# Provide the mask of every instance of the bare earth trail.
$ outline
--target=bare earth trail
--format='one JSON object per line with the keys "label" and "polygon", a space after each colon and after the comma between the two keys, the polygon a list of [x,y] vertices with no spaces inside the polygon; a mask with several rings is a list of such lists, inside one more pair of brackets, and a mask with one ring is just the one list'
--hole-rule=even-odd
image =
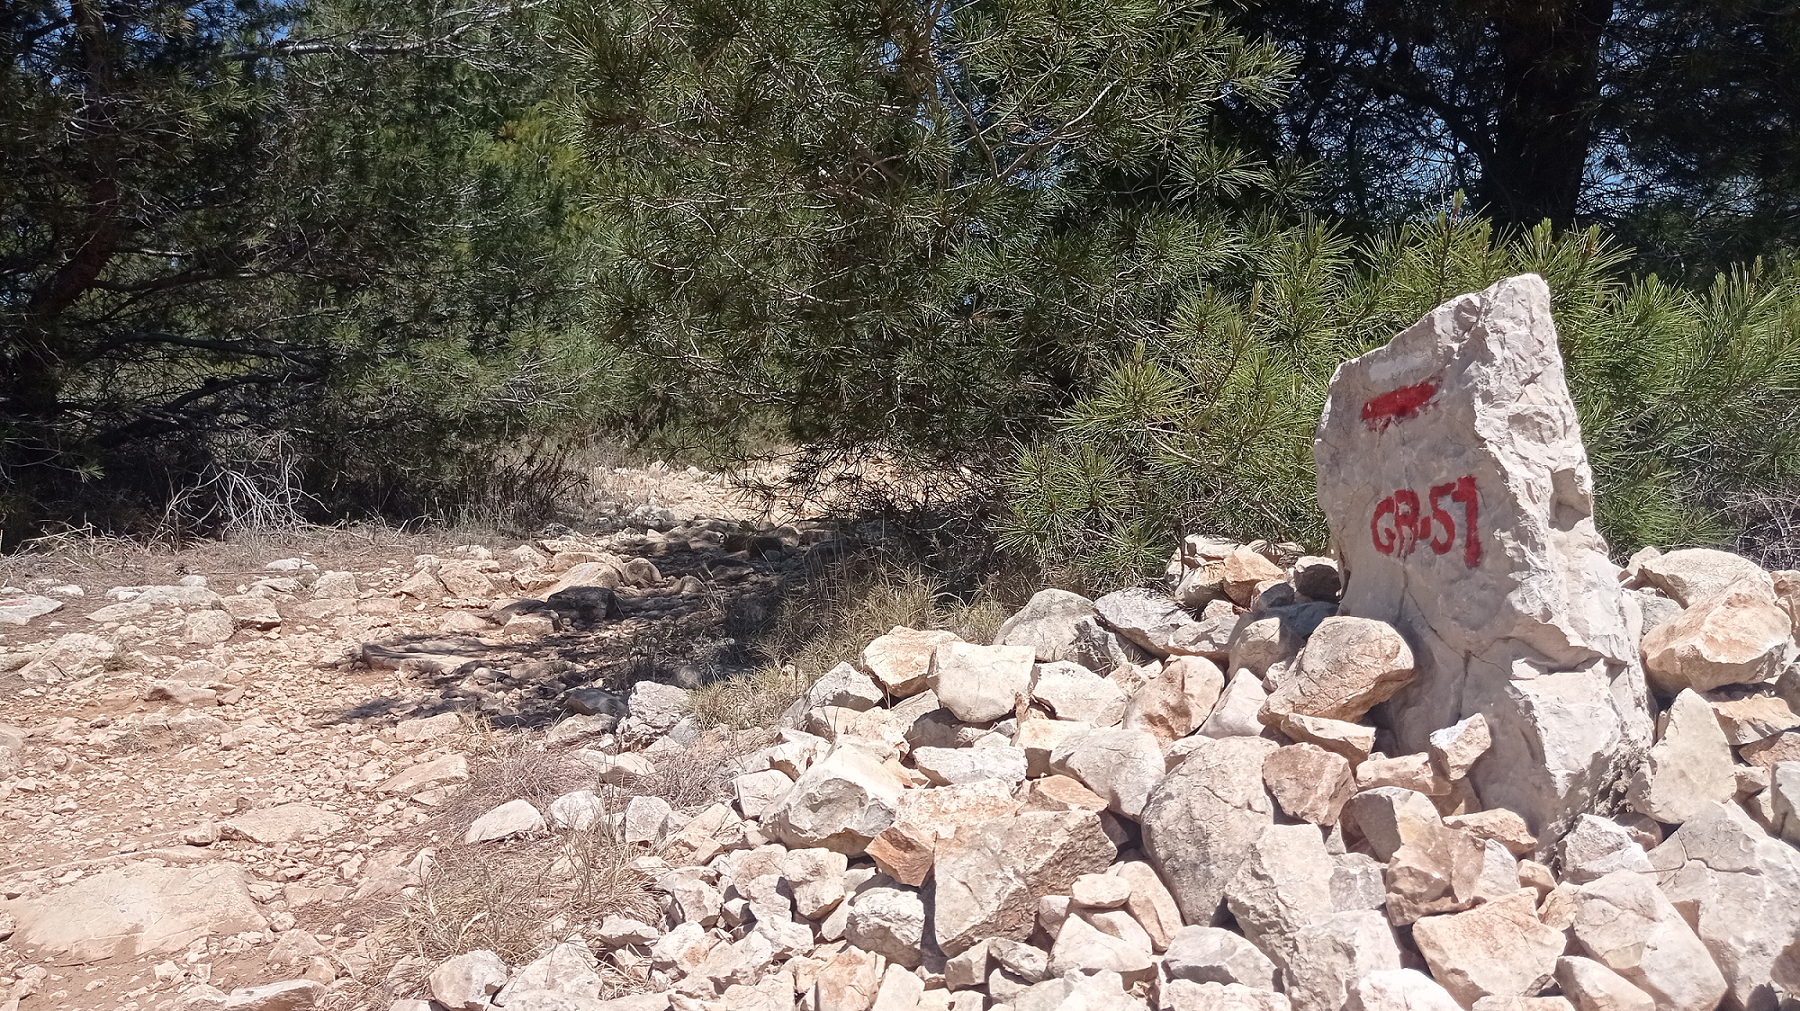
{"label": "bare earth trail", "polygon": [[[611,693],[645,677],[688,682],[746,662],[744,620],[771,613],[781,582],[804,572],[810,548],[830,535],[805,523],[776,527],[715,476],[652,470],[611,475],[640,505],[587,533],[470,543],[431,536],[331,531],[256,545],[205,545],[176,553],[68,551],[9,561],[0,578],[11,600],[42,597],[62,605],[23,624],[0,624],[0,900],[0,1009],[193,1007],[197,984],[229,990],[306,976],[326,984],[325,1007],[387,1006],[370,974],[394,961],[369,935],[427,847],[444,845],[441,810],[502,729],[606,747]],[[575,569],[574,582],[615,582],[616,615],[565,622],[550,614],[494,614],[496,607],[552,593]],[[24,921],[46,933],[78,939],[70,950],[21,945]],[[168,907],[171,894],[203,897],[201,911]]]}

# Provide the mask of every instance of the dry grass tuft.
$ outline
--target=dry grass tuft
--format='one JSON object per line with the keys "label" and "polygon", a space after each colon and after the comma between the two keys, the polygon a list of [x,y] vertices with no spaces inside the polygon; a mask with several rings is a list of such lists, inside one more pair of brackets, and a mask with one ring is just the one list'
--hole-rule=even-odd
{"label": "dry grass tuft", "polygon": [[594,770],[561,752],[551,752],[525,733],[493,731],[480,721],[465,725],[470,777],[427,825],[449,839],[452,832],[458,841],[470,823],[493,808],[515,799],[524,799],[543,812],[558,797],[575,790],[594,788],[598,781]]}
{"label": "dry grass tuft", "polygon": [[680,751],[664,751],[649,755],[655,770],[652,775],[636,779],[619,802],[621,806],[632,795],[658,796],[679,810],[696,810],[730,798],[731,759],[776,742],[772,732],[765,737],[747,738],[740,735],[727,740],[710,735],[691,748]]}
{"label": "dry grass tuft", "polygon": [[998,598],[993,587],[985,587],[964,599],[950,593],[918,566],[887,563],[878,558],[841,565],[817,575],[799,593],[785,601],[773,629],[759,646],[771,662],[745,675],[713,684],[692,693],[690,707],[702,725],[744,728],[773,726],[783,711],[817,679],[838,663],[856,660],[868,642],[898,626],[926,629],[947,629],[970,641],[987,642],[1011,612]]}
{"label": "dry grass tuft", "polygon": [[630,866],[637,852],[614,835],[604,821],[588,830],[566,832],[553,837],[471,846],[449,843],[417,889],[402,905],[400,917],[409,948],[434,963],[474,949],[490,949],[513,966],[528,961],[550,944],[573,933],[590,933],[610,914],[655,922],[660,912],[648,888],[652,879]]}

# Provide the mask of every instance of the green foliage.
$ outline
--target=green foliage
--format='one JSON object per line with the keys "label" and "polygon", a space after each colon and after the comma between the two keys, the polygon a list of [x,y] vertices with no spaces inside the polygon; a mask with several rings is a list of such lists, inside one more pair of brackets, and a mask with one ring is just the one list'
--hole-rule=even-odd
{"label": "green foliage", "polygon": [[1292,539],[1321,550],[1327,537],[1313,489],[1312,437],[1335,364],[1378,345],[1445,300],[1517,272],[1539,272],[1549,283],[1568,374],[1596,474],[1600,527],[1619,551],[1647,544],[1714,543],[1728,532],[1722,512],[1735,492],[1791,482],[1800,456],[1800,278],[1790,265],[1756,267],[1720,279],[1709,292],[1687,292],[1652,279],[1627,284],[1616,273],[1629,254],[1593,230],[1556,234],[1547,225],[1500,240],[1485,221],[1443,215],[1358,244],[1316,224],[1271,233],[1226,270],[1192,288],[1166,331],[1115,360],[1085,396],[1056,418],[1056,436],[1025,447],[1007,480],[1011,507],[1002,541],[1046,563],[1119,573],[1143,572],[1160,562],[1181,532],[1206,531],[1246,538]]}
{"label": "green foliage", "polygon": [[242,499],[406,511],[439,505],[509,437],[580,406],[572,382],[586,364],[568,333],[575,209],[565,196],[580,161],[549,137],[533,108],[546,91],[530,8],[469,6],[451,13],[411,0],[325,0],[306,6],[268,3],[15,4],[3,14],[0,127],[8,169],[0,196],[9,224],[0,242],[0,523],[14,539],[53,518],[118,526],[177,505],[202,527],[242,519]]}
{"label": "green foliage", "polygon": [[1147,320],[1157,319],[1191,263],[1217,257],[1236,240],[1226,222],[1250,208],[1276,204],[1295,185],[1292,173],[1237,150],[1210,127],[1220,104],[1274,102],[1287,59],[1228,30],[1212,4],[1190,0],[1109,0],[1069,4],[1024,0],[919,4],[892,0],[606,0],[565,14],[576,51],[567,107],[592,162],[596,248],[589,292],[595,328],[649,425],[697,415],[725,428],[753,412],[779,423],[789,439],[826,451],[879,450],[984,469],[1010,454],[1009,437],[1032,432]]}

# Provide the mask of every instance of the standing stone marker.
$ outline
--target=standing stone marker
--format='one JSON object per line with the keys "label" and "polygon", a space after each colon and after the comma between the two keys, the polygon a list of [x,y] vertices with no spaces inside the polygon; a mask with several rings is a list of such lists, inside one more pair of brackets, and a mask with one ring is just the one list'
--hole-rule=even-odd
{"label": "standing stone marker", "polygon": [[1565,379],[1546,283],[1537,275],[1521,275],[1446,303],[1378,349],[1343,364],[1335,372],[1315,443],[1318,491],[1347,578],[1340,614],[1391,621],[1410,641],[1419,667],[1416,679],[1373,715],[1392,729],[1402,752],[1426,751],[1430,733],[1479,713],[1486,718],[1494,743],[1469,774],[1484,806],[1516,810],[1549,846],[1567,819],[1628,776],[1651,739],[1651,722],[1630,607],[1592,518],[1593,480]]}

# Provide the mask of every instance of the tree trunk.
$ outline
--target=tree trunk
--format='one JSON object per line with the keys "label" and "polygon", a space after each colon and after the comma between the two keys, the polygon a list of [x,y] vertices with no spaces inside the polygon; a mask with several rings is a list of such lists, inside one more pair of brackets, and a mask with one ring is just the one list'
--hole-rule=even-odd
{"label": "tree trunk", "polygon": [[1482,195],[1492,215],[1505,222],[1529,227],[1546,218],[1563,227],[1574,224],[1590,142],[1595,103],[1598,97],[1601,41],[1615,6],[1614,0],[1502,0],[1493,6],[1493,21],[1503,65],[1501,103],[1497,112],[1493,155],[1482,167]]}

